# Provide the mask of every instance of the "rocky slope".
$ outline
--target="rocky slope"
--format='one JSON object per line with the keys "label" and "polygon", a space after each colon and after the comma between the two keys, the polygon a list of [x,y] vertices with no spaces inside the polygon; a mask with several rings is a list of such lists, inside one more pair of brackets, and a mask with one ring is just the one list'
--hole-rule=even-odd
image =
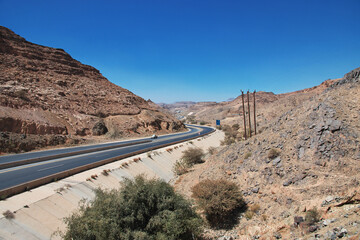
{"label": "rocky slope", "polygon": [[[232,125],[241,122],[243,113],[242,106],[242,99],[241,95],[230,101],[224,102],[197,102],[199,103],[192,102],[188,103],[162,104],[163,107],[167,109],[172,113],[176,115],[179,119],[186,118],[190,121],[194,121],[198,123],[203,122],[213,125],[215,125],[215,120],[221,120],[221,124]],[[279,112],[292,109],[302,102],[320,93],[338,79],[327,80],[318,86],[294,92],[282,94],[275,94],[271,92],[265,92],[261,91],[256,93],[256,102],[257,122],[260,127],[270,121],[277,116]],[[251,112],[253,109],[253,93],[250,93],[250,100]],[[244,95],[244,100],[246,108],[245,110],[247,113],[247,94]],[[253,117],[252,112],[250,117]]]}
{"label": "rocky slope", "polygon": [[[0,27],[0,126],[2,151],[16,151],[33,149],[37,145],[57,144],[51,142],[55,135],[62,139],[59,143],[66,142],[69,136],[84,136],[99,135],[109,131],[107,137],[124,137],[142,134],[150,134],[154,132],[172,132],[184,129],[183,124],[167,113],[162,112],[160,108],[150,104],[140,97],[135,95],[129,91],[110,82],[95,68],[85,65],[74,59],[62,49],[46,47],[31,43],[4,27]],[[28,145],[25,140],[36,136],[42,136],[37,138],[40,142]],[[22,143],[28,147],[18,147]]]}
{"label": "rocky slope", "polygon": [[[226,178],[236,182],[242,190],[244,198],[250,208],[239,216],[239,223],[229,230],[207,230],[211,239],[334,239],[342,238],[349,239],[360,239],[360,150],[359,146],[360,126],[360,67],[343,76],[345,77],[327,86],[307,100],[300,102],[289,110],[278,106],[284,106],[288,98],[279,99],[277,106],[269,105],[270,110],[278,113],[265,125],[261,133],[247,140],[217,149],[217,153],[207,159],[206,163],[196,166],[191,172],[184,175],[177,182],[177,190],[190,196],[190,188],[201,180],[206,179]],[[321,220],[310,226],[301,222],[309,210],[315,208],[319,210]],[[251,213],[251,209],[257,210]]]}

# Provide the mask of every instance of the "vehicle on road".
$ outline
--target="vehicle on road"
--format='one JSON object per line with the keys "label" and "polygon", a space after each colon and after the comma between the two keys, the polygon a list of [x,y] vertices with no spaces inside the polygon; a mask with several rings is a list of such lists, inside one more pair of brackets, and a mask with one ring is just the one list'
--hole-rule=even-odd
{"label": "vehicle on road", "polygon": [[158,137],[158,136],[154,134],[154,135],[151,136],[151,139],[157,139]]}

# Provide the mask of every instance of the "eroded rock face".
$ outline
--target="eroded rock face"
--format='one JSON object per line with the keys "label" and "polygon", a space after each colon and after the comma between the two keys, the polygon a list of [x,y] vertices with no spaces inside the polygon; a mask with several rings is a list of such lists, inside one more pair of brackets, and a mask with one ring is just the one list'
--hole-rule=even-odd
{"label": "eroded rock face", "polygon": [[[95,68],[81,63],[73,58],[62,49],[46,47],[31,43],[4,27],[0,26],[0,131],[7,132],[42,135],[51,134],[87,136],[92,134],[97,135],[104,132],[105,127],[111,131],[111,126],[106,126],[100,131],[91,131],[96,123],[101,121],[106,124],[106,118],[122,116],[132,116],[138,120],[132,124],[138,124],[140,128],[138,132],[149,132],[161,130],[167,132],[184,129],[184,125],[168,114],[163,114],[161,109],[129,91],[110,82]],[[139,134],[133,129],[127,129],[128,124],[118,124],[118,130],[127,134]],[[144,111],[151,117],[139,117],[144,116]]]}

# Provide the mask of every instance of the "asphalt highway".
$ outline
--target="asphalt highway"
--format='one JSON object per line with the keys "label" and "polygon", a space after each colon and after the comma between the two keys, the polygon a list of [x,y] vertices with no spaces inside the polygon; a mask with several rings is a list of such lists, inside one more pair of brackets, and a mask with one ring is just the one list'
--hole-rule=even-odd
{"label": "asphalt highway", "polygon": [[[125,142],[136,142],[135,145],[119,147],[82,154],[78,154],[73,156],[57,158],[45,161],[23,165],[15,167],[0,170],[0,190],[12,187],[24,183],[60,172],[68,170],[91,163],[138,151],[148,149],[155,147],[159,147],[162,145],[180,141],[185,141],[191,138],[204,135],[209,133],[214,130],[208,127],[200,126],[187,125],[190,131],[182,133],[160,136],[156,139],[144,138],[151,141],[143,143],[136,143],[137,142],[141,142],[141,140],[127,141]],[[33,158],[37,156],[52,155],[59,154],[59,151],[78,151],[80,147],[75,148],[61,149],[38,152],[34,152],[26,154],[22,154],[5,156],[0,158],[0,161],[16,161],[20,159]],[[93,145],[84,147],[87,147],[99,148],[99,145]],[[108,143],[112,145],[116,143]]]}

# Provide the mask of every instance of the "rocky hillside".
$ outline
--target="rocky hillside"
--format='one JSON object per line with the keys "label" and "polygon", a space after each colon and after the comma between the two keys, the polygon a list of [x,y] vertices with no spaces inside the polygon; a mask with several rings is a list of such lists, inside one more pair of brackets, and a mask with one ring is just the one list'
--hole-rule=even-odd
{"label": "rocky hillside", "polygon": [[[214,126],[215,124],[215,120],[221,120],[221,124],[232,125],[241,121],[242,121],[243,110],[242,109],[242,98],[241,95],[230,101],[215,103],[217,102],[202,102],[187,104],[176,103],[174,104],[163,104],[162,106],[167,109],[172,113],[176,115],[179,119],[186,118],[190,121],[199,123],[202,122],[210,124]],[[328,80],[317,86],[311,88],[283,94],[276,94],[269,92],[260,91],[256,93],[257,122],[260,127],[270,121],[277,116],[279,112],[292,109],[302,102],[320,93],[338,79]],[[250,93],[250,98],[251,111],[253,108],[253,93]],[[244,100],[246,107],[245,111],[247,111],[247,94],[244,95]]]}
{"label": "rocky hillside", "polygon": [[[74,59],[62,49],[51,48],[31,43],[4,27],[0,27],[0,111],[1,151],[11,151],[30,150],[36,145],[57,144],[53,137],[58,134],[59,143],[65,143],[69,136],[84,136],[101,135],[107,132],[107,137],[124,137],[142,134],[151,134],[155,132],[169,132],[178,131],[184,128],[183,124],[168,114],[129,91],[110,82],[95,68],[85,65]],[[25,141],[32,138],[37,139],[37,143],[30,146]],[[22,134],[19,141],[17,134]],[[38,138],[33,136],[43,136]]]}
{"label": "rocky hillside", "polygon": [[[360,67],[343,76],[345,77],[327,86],[307,100],[300,102],[289,110],[278,108],[279,104],[286,105],[289,98],[277,99],[277,106],[268,105],[271,111],[277,111],[278,115],[265,125],[261,133],[245,141],[241,141],[221,148],[203,164],[196,166],[193,170],[179,178],[176,185],[178,190],[190,196],[190,188],[201,180],[208,178],[212,179],[223,178],[229,179],[237,183],[242,190],[244,198],[248,205],[248,210],[240,214],[238,223],[230,230],[207,230],[210,239],[337,239],[341,238],[350,239],[360,239],[360,150],[359,146],[360,126]],[[310,225],[303,222],[309,212],[316,208],[319,214],[320,220]]]}

